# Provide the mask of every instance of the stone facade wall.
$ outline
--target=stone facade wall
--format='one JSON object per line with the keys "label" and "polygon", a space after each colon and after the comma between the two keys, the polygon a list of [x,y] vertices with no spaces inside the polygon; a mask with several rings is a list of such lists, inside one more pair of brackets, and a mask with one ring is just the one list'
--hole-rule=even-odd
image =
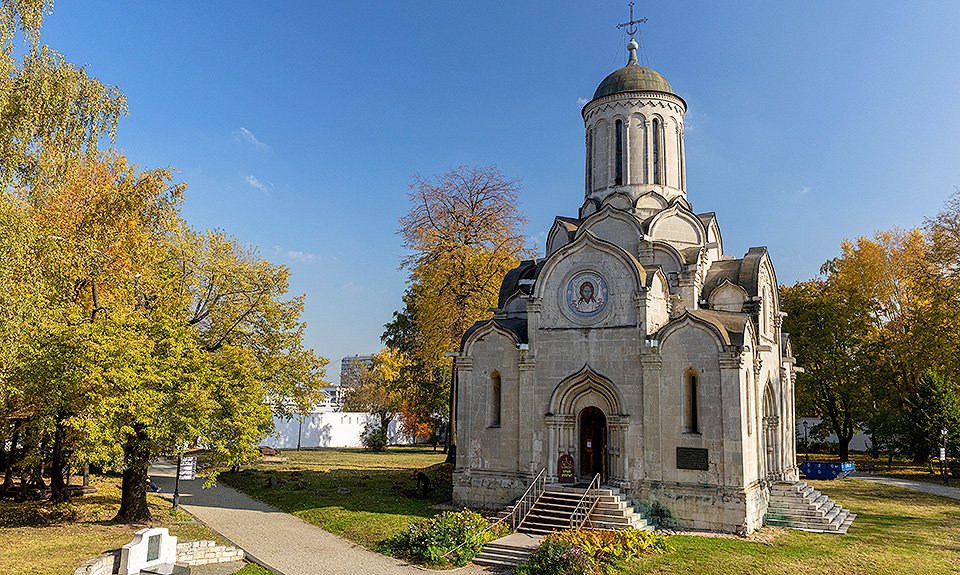
{"label": "stone facade wall", "polygon": [[108,553],[86,561],[79,566],[75,571],[75,575],[111,575],[119,571],[120,565],[120,550],[115,550]]}
{"label": "stone facade wall", "polygon": [[178,563],[192,566],[237,561],[243,560],[245,556],[244,551],[236,547],[225,545],[220,545],[213,541],[205,540],[183,542],[177,544],[177,553]]}
{"label": "stone facade wall", "polygon": [[[220,545],[213,541],[205,540],[177,543],[177,563],[192,566],[225,562],[242,561],[245,556],[244,551],[232,546]],[[108,553],[86,561],[76,569],[74,575],[114,575],[120,568],[120,550],[115,550]]]}

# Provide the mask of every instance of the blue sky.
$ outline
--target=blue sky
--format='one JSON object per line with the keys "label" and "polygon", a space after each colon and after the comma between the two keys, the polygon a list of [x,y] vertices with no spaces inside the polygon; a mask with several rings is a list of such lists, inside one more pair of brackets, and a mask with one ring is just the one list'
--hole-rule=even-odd
{"label": "blue sky", "polygon": [[[507,176],[522,178],[522,209],[530,220],[527,232],[539,246],[555,215],[575,215],[583,196],[583,127],[579,107],[608,73],[626,63],[626,38],[614,25],[626,18],[626,2],[274,2],[234,0],[230,2],[59,0],[44,29],[43,40],[105,82],[119,86],[129,98],[130,115],[121,121],[117,145],[142,167],[173,166],[189,186],[184,215],[197,228],[223,228],[294,271],[293,292],[306,294],[307,343],[331,360],[329,379],[338,380],[339,357],[378,350],[382,326],[399,306],[405,282],[396,219],[407,210],[407,187],[413,174],[433,175],[458,165],[497,165]],[[661,72],[688,104],[686,135],[688,196],[697,211],[717,211],[727,253],[741,256],[751,245],[769,246],[782,284],[810,278],[844,239],[891,227],[920,225],[960,183],[960,2],[665,2],[638,2],[637,15],[650,18],[643,30],[645,64]]]}

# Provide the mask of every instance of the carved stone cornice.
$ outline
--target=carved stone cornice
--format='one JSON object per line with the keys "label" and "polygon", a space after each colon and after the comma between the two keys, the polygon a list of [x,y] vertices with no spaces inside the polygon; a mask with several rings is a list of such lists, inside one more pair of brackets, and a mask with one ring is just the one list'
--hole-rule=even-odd
{"label": "carved stone cornice", "polygon": [[468,356],[463,356],[455,358],[455,364],[456,368],[460,371],[472,371],[473,367],[473,358]]}
{"label": "carved stone cornice", "polygon": [[739,370],[743,363],[742,353],[738,351],[732,351],[728,352],[722,352],[719,356],[719,364],[721,369],[735,369]]}
{"label": "carved stone cornice", "polygon": [[620,414],[618,415],[611,415],[607,417],[607,424],[609,429],[622,430],[628,427],[630,422],[630,415]]}
{"label": "carved stone cornice", "polygon": [[622,107],[633,109],[644,107],[652,108],[659,107],[680,114],[686,113],[686,104],[677,96],[663,92],[643,91],[611,94],[592,101],[583,110],[584,121],[590,121],[592,117],[601,112],[613,110]]}
{"label": "carved stone cornice", "polygon": [[644,347],[639,357],[641,366],[644,371],[651,370],[659,370],[662,366],[662,357],[659,351],[659,347]]}
{"label": "carved stone cornice", "polygon": [[575,427],[576,417],[574,414],[550,414],[545,416],[545,423],[548,429],[556,429],[571,428]]}
{"label": "carved stone cornice", "polygon": [[528,312],[533,313],[537,313],[541,312],[542,308],[542,298],[538,297],[534,297],[530,296],[532,297],[527,298],[527,308]]}

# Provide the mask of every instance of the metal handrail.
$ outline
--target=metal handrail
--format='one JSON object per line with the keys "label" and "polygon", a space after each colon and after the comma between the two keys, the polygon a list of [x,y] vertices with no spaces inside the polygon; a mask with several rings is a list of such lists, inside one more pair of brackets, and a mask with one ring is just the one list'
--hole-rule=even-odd
{"label": "metal handrail", "polygon": [[[543,468],[530,484],[525,492],[517,502],[510,514],[511,520],[511,528],[515,531],[520,527],[529,514],[533,507],[545,490],[546,481],[545,474],[545,468]],[[518,518],[518,511],[522,512],[522,516]]]}
{"label": "metal handrail", "polygon": [[[477,535],[481,537],[501,523],[505,523],[509,516],[511,523],[511,528],[515,531],[522,523],[526,518],[533,506],[545,490],[546,481],[545,476],[545,467],[537,475],[524,493],[514,506],[509,515],[497,520]],[[443,554],[443,557],[447,557],[466,545],[471,542],[471,538],[467,540]],[[518,510],[525,509],[525,511],[518,523],[516,518]],[[525,501],[533,501],[528,505],[523,504]],[[536,496],[532,495],[536,492]]]}
{"label": "metal handrail", "polygon": [[[594,476],[571,515],[570,524],[571,529],[578,531],[582,529],[587,520],[599,501],[600,474],[599,473]],[[586,502],[592,491],[598,492],[593,497],[588,509],[586,505]],[[578,520],[581,515],[583,517]]]}

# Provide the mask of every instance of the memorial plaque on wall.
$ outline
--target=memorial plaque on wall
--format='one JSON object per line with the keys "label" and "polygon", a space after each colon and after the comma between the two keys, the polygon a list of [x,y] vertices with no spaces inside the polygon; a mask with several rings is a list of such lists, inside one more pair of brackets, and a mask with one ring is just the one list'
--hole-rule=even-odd
{"label": "memorial plaque on wall", "polygon": [[677,469],[705,470],[709,470],[708,457],[708,450],[701,448],[688,448],[678,447],[676,451],[677,465]]}
{"label": "memorial plaque on wall", "polygon": [[574,458],[569,454],[562,454],[558,461],[558,477],[560,483],[576,483],[576,477],[574,463]]}

